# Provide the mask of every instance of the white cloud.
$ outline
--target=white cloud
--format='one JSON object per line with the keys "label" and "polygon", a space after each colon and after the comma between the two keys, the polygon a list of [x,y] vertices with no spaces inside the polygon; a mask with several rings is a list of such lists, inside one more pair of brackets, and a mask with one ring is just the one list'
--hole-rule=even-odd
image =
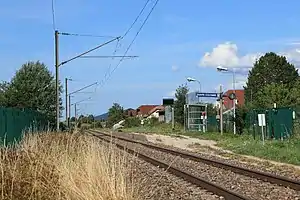
{"label": "white cloud", "polygon": [[179,67],[175,65],[174,64],[171,68],[173,72],[174,70],[174,72],[179,70]]}
{"label": "white cloud", "polygon": [[261,53],[247,54],[243,56],[240,57],[238,54],[238,48],[236,44],[229,42],[225,42],[225,43],[217,45],[217,47],[213,48],[212,52],[206,52],[204,56],[202,58],[199,65],[205,67],[216,67],[220,65],[226,67],[247,67],[252,66],[256,59],[260,57]]}
{"label": "white cloud", "polygon": [[300,49],[292,49],[294,50],[285,51],[287,52],[283,52],[277,53],[281,55],[282,55],[286,57],[288,61],[296,65],[299,65],[300,63]]}
{"label": "white cloud", "polygon": [[[204,56],[202,57],[200,63],[198,64],[202,67],[216,67],[219,65],[230,68],[231,67],[252,67],[254,63],[258,58],[264,54],[265,53],[258,52],[254,53],[250,53],[242,56],[239,56],[238,52],[238,48],[236,44],[229,42],[225,42],[225,43],[217,45],[211,52],[206,52]],[[293,49],[286,51],[276,53],[278,54],[286,57],[288,61],[296,65],[300,65],[300,49]]]}

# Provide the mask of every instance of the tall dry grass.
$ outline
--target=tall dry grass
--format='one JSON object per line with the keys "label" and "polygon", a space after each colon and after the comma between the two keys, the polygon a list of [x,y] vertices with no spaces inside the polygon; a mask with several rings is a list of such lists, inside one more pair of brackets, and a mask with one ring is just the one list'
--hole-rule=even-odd
{"label": "tall dry grass", "polygon": [[0,195],[2,200],[11,199],[45,199],[57,200],[61,199],[66,200],[132,200],[139,199],[138,194],[138,190],[135,186],[139,183],[133,183],[130,179],[131,167],[131,163],[126,153],[115,149],[112,145],[104,145],[96,138],[90,136],[84,135],[61,133],[44,133],[40,134],[31,134],[24,137],[20,144],[13,147],[2,147],[0,153],[0,167],[1,181],[0,183],[1,191]]}

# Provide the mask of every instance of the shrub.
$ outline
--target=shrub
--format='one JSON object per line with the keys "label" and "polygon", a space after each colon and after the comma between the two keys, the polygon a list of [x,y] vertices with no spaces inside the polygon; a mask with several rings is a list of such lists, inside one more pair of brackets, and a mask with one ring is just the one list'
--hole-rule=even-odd
{"label": "shrub", "polygon": [[130,118],[126,118],[125,121],[125,125],[124,125],[126,128],[137,127],[141,125],[141,120],[139,118],[135,117],[128,117]]}

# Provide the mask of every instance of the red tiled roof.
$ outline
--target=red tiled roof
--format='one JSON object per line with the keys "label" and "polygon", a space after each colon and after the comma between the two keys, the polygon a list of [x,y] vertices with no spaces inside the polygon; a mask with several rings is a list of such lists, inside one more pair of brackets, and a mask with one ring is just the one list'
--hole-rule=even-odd
{"label": "red tiled roof", "polygon": [[165,107],[160,105],[161,106],[157,106],[152,109],[148,112],[148,115],[150,115],[156,111],[159,110],[160,111],[164,111],[165,109]]}
{"label": "red tiled roof", "polygon": [[[240,90],[235,90],[235,92],[237,100],[237,105],[244,105],[245,101],[244,96],[244,90],[238,89]],[[233,105],[233,100],[231,100],[227,97],[224,97],[224,105],[226,109],[230,109],[232,108],[234,104]],[[229,95],[230,93],[234,93],[234,90],[229,90],[224,93],[225,95]]]}
{"label": "red tiled roof", "polygon": [[140,115],[144,116],[148,115],[149,111],[150,111],[154,108],[158,106],[159,105],[142,105],[138,107],[137,110],[137,115]]}

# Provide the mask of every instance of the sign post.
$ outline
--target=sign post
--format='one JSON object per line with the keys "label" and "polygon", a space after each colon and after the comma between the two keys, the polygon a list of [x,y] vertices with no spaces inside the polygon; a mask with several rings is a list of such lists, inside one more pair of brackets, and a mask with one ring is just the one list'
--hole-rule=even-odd
{"label": "sign post", "polygon": [[266,126],[265,115],[266,114],[258,114],[258,122],[260,127],[261,127],[262,134],[263,146],[264,144],[264,126]]}

